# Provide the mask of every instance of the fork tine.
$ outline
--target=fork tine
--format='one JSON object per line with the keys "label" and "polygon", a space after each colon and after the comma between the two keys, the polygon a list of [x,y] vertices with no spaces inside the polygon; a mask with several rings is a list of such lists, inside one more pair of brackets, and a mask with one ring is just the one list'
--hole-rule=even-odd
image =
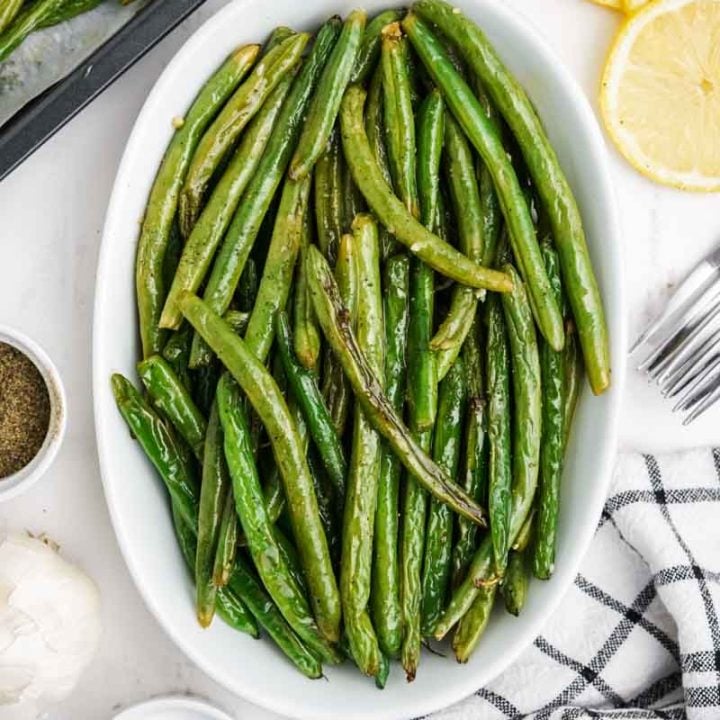
{"label": "fork tine", "polygon": [[692,310],[706,293],[718,287],[718,272],[716,267],[708,263],[704,262],[695,268],[679,287],[671,298],[666,307],[637,339],[630,350],[632,356],[642,345],[661,340],[654,340],[655,336],[662,336],[662,331],[676,327],[686,313]]}
{"label": "fork tine", "polygon": [[686,329],[691,328],[702,320],[706,313],[711,312],[720,306],[720,277],[708,286],[698,299],[696,303],[688,307],[684,307],[683,314],[677,313],[674,317],[676,321],[672,328],[666,328],[666,334],[653,351],[636,367],[641,371],[647,371],[665,358],[665,353],[671,352],[674,344],[683,341],[681,335]]}
{"label": "fork tine", "polygon": [[657,380],[658,384],[662,385],[666,383],[667,379],[676,372],[677,368],[682,366],[685,361],[706,346],[710,342],[714,341],[717,328],[713,326],[718,325],[717,320],[720,315],[720,303],[695,327],[689,331],[680,344],[667,354],[669,355],[648,371],[649,375]]}
{"label": "fork tine", "polygon": [[690,379],[703,369],[708,360],[714,355],[716,346],[716,336],[711,336],[698,348],[695,354],[686,358],[681,364],[676,364],[672,367],[670,372],[664,374],[663,377],[657,380],[659,387],[664,388],[670,386],[681,378],[686,377]]}
{"label": "fork tine", "polygon": [[690,424],[712,406],[720,396],[720,383],[718,383],[709,393],[705,395],[701,401],[697,403],[691,411],[685,418],[682,423],[685,427]]}
{"label": "fork tine", "polygon": [[679,384],[674,391],[664,396],[667,397],[672,397],[681,392],[676,404],[673,408],[673,412],[680,410],[687,410],[697,399],[713,380],[720,378],[720,356],[716,355],[703,369],[703,370],[688,382],[686,378]]}

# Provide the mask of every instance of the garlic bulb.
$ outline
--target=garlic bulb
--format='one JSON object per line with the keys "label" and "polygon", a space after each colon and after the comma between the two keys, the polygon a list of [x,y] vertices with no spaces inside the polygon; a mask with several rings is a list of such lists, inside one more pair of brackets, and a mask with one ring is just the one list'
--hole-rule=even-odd
{"label": "garlic bulb", "polygon": [[0,541],[0,717],[8,717],[13,710],[13,717],[31,716],[35,709],[64,698],[72,691],[82,670],[88,665],[97,647],[101,631],[99,594],[94,582],[77,568],[64,560],[50,544],[27,535],[13,534]]}

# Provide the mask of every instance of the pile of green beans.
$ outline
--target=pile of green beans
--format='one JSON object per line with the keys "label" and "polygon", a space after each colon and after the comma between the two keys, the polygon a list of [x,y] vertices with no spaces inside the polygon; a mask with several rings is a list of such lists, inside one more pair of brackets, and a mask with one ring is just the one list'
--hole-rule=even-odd
{"label": "pile of green beans", "polygon": [[[139,242],[136,275],[142,357],[136,367],[145,393],[117,374],[111,381],[120,412],[166,486],[183,556],[194,579],[197,620],[206,627],[216,615],[251,636],[264,630],[299,671],[312,678],[347,658],[382,688],[396,659],[410,681],[418,673],[423,642],[443,639],[453,628],[452,649],[458,661],[466,662],[482,637],[497,597],[512,616],[522,613],[532,576],[548,580],[555,564],[563,462],[585,365],[595,393],[608,387],[607,333],[574,199],[530,102],[476,27],[442,0],[421,0],[408,12],[388,10],[367,22],[363,10],[330,19],[313,35],[277,27],[264,46],[243,46],[206,82],[169,145],[151,192]],[[524,167],[512,165],[519,147]],[[561,213],[575,224],[561,228]]]}

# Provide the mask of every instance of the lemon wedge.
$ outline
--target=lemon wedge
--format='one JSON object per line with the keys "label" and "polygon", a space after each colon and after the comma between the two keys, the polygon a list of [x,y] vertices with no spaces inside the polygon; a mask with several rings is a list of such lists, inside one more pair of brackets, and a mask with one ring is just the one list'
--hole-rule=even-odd
{"label": "lemon wedge", "polygon": [[610,52],[602,80],[600,100],[602,114],[607,130],[620,151],[635,168],[654,181],[687,190],[720,191],[720,0],[654,0],[626,20]]}

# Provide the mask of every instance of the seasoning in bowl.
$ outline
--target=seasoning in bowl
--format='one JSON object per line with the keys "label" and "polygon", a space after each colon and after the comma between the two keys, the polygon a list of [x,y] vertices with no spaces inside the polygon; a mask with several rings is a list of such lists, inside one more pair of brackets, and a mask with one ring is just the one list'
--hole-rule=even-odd
{"label": "seasoning in bowl", "polygon": [[0,480],[9,477],[23,468],[37,455],[48,433],[51,412],[50,396],[45,380],[32,360],[12,345],[0,342]]}

